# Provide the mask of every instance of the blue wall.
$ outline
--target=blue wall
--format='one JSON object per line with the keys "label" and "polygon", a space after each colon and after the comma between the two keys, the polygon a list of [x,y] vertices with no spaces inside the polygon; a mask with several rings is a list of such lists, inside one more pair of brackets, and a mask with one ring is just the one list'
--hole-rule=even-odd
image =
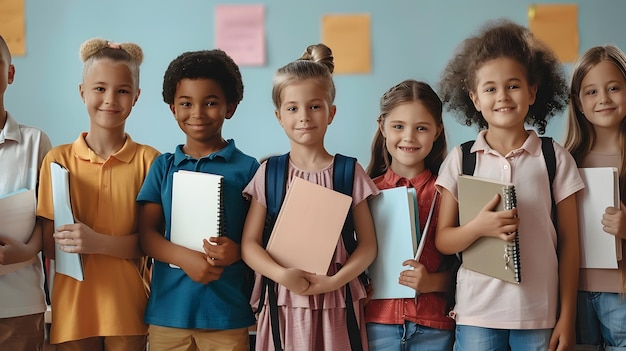
{"label": "blue wall", "polygon": [[[371,74],[334,76],[337,87],[337,117],[329,129],[326,140],[328,150],[356,156],[364,166],[368,163],[371,138],[375,130],[379,96],[389,87],[406,78],[423,80],[436,87],[440,73],[456,46],[486,20],[507,17],[521,24],[527,25],[527,8],[533,2],[524,0],[399,0],[371,1],[357,0],[309,1],[265,0],[266,10],[267,65],[259,68],[242,67],[245,89],[244,98],[234,118],[225,123],[224,137],[235,139],[241,149],[256,157],[287,151],[289,146],[287,138],[275,119],[270,95],[272,75],[277,68],[300,56],[306,45],[321,41],[320,19],[326,14],[370,13],[371,17],[372,56],[373,68]],[[6,91],[5,106],[21,123],[38,126],[48,133],[54,145],[71,142],[83,131],[88,130],[88,117],[78,92],[82,66],[77,54],[80,44],[88,38],[98,37],[121,42],[131,41],[143,46],[145,57],[141,73],[141,95],[127,123],[127,130],[135,140],[152,145],[162,151],[169,151],[186,140],[161,97],[162,76],[169,62],[183,51],[214,48],[214,9],[217,2],[204,0],[118,0],[96,1],[66,0],[27,0],[26,7],[27,56],[14,58],[17,79]],[[573,2],[579,4],[580,53],[592,46],[611,42],[626,50],[623,21],[626,5],[622,0],[547,1],[550,2]],[[460,125],[451,115],[445,115],[449,146],[456,145],[475,136],[476,130]],[[564,114],[548,126],[547,134],[560,140],[563,134]],[[570,63],[566,68],[568,75],[571,69]],[[228,0],[220,3],[240,3]]]}

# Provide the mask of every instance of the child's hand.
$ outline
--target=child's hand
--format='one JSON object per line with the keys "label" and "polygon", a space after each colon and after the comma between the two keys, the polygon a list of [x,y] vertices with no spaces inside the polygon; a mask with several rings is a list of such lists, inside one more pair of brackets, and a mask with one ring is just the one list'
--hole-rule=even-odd
{"label": "child's hand", "polygon": [[621,208],[611,207],[606,208],[605,213],[602,218],[601,222],[604,227],[604,231],[608,233],[619,237],[626,240],[626,207],[622,201]]}
{"label": "child's hand", "polygon": [[403,266],[410,266],[414,269],[409,269],[401,272],[399,279],[399,284],[409,287],[415,290],[420,293],[424,293],[436,290],[432,288],[432,283],[430,279],[431,276],[424,265],[413,259],[403,261]]}
{"label": "child's hand", "polygon": [[97,234],[93,229],[82,223],[77,221],[75,224],[70,224],[59,226],[53,236],[56,242],[60,245],[60,249],[65,252],[87,254],[99,253],[99,243],[97,239]]}
{"label": "child's hand", "polygon": [[189,254],[185,256],[184,261],[180,263],[180,268],[195,282],[203,284],[207,284],[220,278],[224,268],[215,266],[210,263],[211,259],[203,253],[192,250],[189,250]]}
{"label": "child's hand", "polygon": [[289,290],[297,294],[304,295],[304,293],[308,288],[311,283],[306,279],[307,273],[301,270],[292,268],[286,268],[283,272],[279,283],[286,287]]}
{"label": "child's hand", "polygon": [[233,264],[241,259],[241,250],[239,245],[227,237],[212,237],[207,240],[203,240],[203,247],[208,258],[212,261],[212,265],[224,267]]}
{"label": "child's hand", "polygon": [[310,283],[309,287],[301,295],[314,295],[321,294],[339,289],[341,287],[337,285],[335,277],[333,276],[319,275],[312,273],[306,273],[306,278]]}
{"label": "child's hand", "polygon": [[33,256],[28,248],[27,244],[26,244],[7,236],[8,237],[0,237],[0,264],[5,265],[17,263],[22,262],[29,260]]}
{"label": "child's hand", "polygon": [[549,351],[568,351],[573,350],[575,344],[575,340],[574,323],[570,321],[566,321],[562,318],[559,318],[552,332],[549,347]]}
{"label": "child's hand", "polygon": [[500,201],[500,195],[496,194],[481,210],[475,218],[467,224],[474,227],[474,231],[481,234],[481,236],[487,236],[496,237],[509,242],[515,240],[515,232],[519,226],[519,218],[517,218],[517,209],[498,211],[493,211]]}

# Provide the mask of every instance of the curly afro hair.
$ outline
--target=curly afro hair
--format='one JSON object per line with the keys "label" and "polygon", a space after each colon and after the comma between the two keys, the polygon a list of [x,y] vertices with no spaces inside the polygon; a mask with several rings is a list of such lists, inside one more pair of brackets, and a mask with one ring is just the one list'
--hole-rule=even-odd
{"label": "curly afro hair", "polygon": [[241,74],[239,68],[232,58],[223,51],[219,49],[207,50],[188,52],[183,53],[170,63],[165,73],[164,77],[162,94],[164,102],[168,104],[173,104],[176,90],[178,83],[183,79],[209,79],[217,81],[223,89],[227,102],[237,104],[242,100],[244,89]]}
{"label": "curly afro hair", "polygon": [[464,40],[458,48],[444,70],[439,87],[439,93],[447,110],[456,113],[458,121],[468,126],[476,125],[480,129],[485,129],[488,125],[480,112],[476,110],[474,105],[469,96],[469,91],[475,91],[476,86],[476,73],[484,63],[494,59],[503,58],[509,58],[518,62],[525,68],[529,85],[537,85],[537,90],[535,102],[530,108],[525,121],[527,125],[536,127],[539,134],[543,134],[550,118],[567,107],[568,99],[567,83],[562,65],[553,52],[542,43],[535,39],[527,28],[510,21],[502,19],[488,22],[478,34]]}

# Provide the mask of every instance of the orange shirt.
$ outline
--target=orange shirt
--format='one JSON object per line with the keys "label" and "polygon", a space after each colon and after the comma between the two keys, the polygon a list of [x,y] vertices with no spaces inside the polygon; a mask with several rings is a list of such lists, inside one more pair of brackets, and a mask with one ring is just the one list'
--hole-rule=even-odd
{"label": "orange shirt", "polygon": [[[58,162],[69,170],[70,197],[75,220],[80,221],[99,233],[116,236],[130,235],[137,232],[138,206],[135,199],[152,162],[160,153],[151,147],[135,143],[128,135],[125,143],[119,151],[105,160],[96,155],[85,143],[86,133],[82,133],[74,143],[55,147],[45,157],[41,169],[37,215],[50,220],[54,218],[50,179],[50,162]],[[101,254],[82,254],[85,279],[82,283],[62,274],[55,274],[52,293],[52,316],[51,343],[58,343],[96,336],[145,335],[148,329],[143,320],[148,292],[140,270],[145,259],[123,259]]]}

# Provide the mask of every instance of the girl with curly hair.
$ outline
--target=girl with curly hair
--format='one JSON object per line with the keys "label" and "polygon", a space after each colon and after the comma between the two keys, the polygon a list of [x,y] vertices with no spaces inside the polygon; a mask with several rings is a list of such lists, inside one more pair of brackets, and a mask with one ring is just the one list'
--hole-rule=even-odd
{"label": "girl with curly hair", "polygon": [[[517,209],[493,212],[500,199],[498,194],[481,209],[477,216],[465,225],[459,225],[457,176],[462,173],[462,150],[458,146],[451,151],[442,165],[436,184],[442,196],[435,246],[444,254],[460,253],[482,237],[494,237],[513,242],[518,230],[523,280],[517,285],[460,267],[457,274],[456,303],[451,315],[457,322],[455,350],[513,350],[569,350],[573,347],[579,250],[577,221],[576,192],[583,188],[574,160],[564,148],[553,142],[556,161],[555,181],[550,184],[541,141],[534,130],[526,129],[526,125],[534,127],[543,135],[549,118],[566,107],[567,89],[561,66],[554,53],[534,38],[527,28],[506,20],[489,23],[476,35],[464,40],[448,64],[442,77],[440,94],[447,109],[459,113],[461,121],[467,125],[476,125],[480,131],[470,150],[476,157],[475,176],[513,183],[517,194]],[[556,206],[556,213],[552,213],[551,189]],[[556,229],[552,216],[556,216]]]}

